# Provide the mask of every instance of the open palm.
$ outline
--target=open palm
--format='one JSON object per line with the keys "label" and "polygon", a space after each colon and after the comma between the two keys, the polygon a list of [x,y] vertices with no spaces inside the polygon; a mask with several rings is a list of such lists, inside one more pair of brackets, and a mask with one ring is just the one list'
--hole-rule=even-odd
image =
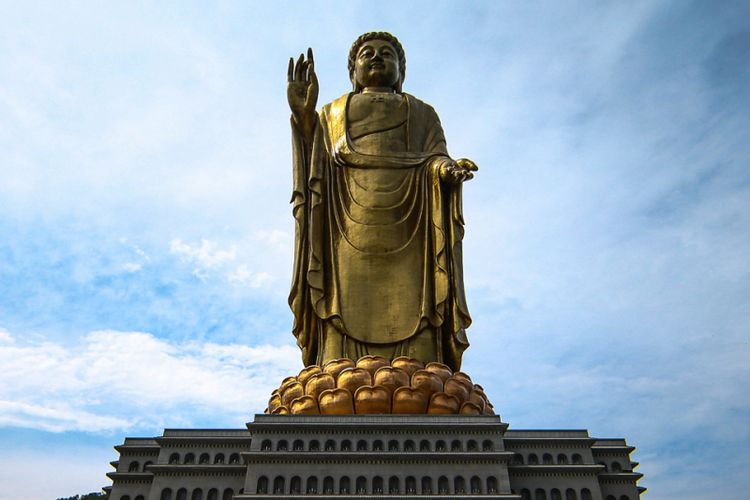
{"label": "open palm", "polygon": [[317,77],[314,70],[314,62],[312,49],[308,47],[307,60],[301,53],[295,64],[294,58],[290,58],[288,68],[288,80],[287,95],[290,108],[294,116],[295,120],[307,130],[308,130],[314,120],[316,103],[317,103],[319,89]]}

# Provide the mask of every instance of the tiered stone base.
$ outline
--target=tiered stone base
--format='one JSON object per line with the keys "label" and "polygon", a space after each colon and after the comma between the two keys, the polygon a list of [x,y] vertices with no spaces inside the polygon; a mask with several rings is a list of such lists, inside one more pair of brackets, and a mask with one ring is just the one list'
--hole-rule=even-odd
{"label": "tiered stone base", "polygon": [[446,365],[436,362],[424,363],[412,358],[400,357],[390,361],[382,357],[367,355],[356,361],[347,358],[332,360],[322,366],[314,365],[304,368],[298,375],[285,378],[278,389],[273,391],[265,412],[275,414],[433,414],[494,415],[494,410],[480,385],[474,384],[468,375],[459,371],[454,372]]}
{"label": "tiered stone base", "polygon": [[403,498],[469,498],[523,500],[520,495],[511,491],[508,466],[514,454],[503,449],[503,435],[508,427],[498,416],[478,415],[256,415],[254,422],[247,424],[253,441],[249,450],[241,454],[248,467],[242,494],[233,498],[239,499],[287,498],[346,499],[357,497],[398,499]]}

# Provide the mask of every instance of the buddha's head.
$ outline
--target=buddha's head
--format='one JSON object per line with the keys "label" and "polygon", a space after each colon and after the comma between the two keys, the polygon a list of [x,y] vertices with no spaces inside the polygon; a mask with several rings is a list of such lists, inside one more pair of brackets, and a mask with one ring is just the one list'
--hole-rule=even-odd
{"label": "buddha's head", "polygon": [[359,92],[366,87],[375,88],[389,88],[396,92],[400,93],[405,75],[406,64],[404,50],[397,38],[386,32],[370,32],[362,35],[353,43],[349,53],[348,66],[350,77],[355,92]]}

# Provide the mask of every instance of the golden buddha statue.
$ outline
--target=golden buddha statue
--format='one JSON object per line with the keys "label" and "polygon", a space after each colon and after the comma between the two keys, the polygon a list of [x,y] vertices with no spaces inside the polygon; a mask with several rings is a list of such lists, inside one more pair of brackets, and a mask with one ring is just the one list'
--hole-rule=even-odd
{"label": "golden buddha statue", "polygon": [[453,160],[448,154],[441,124],[434,108],[401,90],[405,74],[405,55],[399,40],[386,32],[365,33],[354,42],[349,54],[349,71],[354,90],[326,105],[316,114],[318,87],[312,50],[288,64],[288,99],[292,113],[293,161],[293,213],[296,223],[294,275],[289,301],[295,320],[293,329],[305,366],[321,365],[338,358],[357,360],[370,354],[392,360],[403,356],[425,362],[439,362],[459,371],[462,354],[469,344],[465,332],[471,321],[464,294],[462,260],[463,219],[461,205],[462,182],[471,179],[478,167],[468,159]]}

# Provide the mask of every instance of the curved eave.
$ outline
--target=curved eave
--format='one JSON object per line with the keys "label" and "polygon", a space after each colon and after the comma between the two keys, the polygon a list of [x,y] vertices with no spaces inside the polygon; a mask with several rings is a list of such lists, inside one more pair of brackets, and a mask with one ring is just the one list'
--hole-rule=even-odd
{"label": "curved eave", "polygon": [[106,476],[113,480],[150,480],[153,478],[153,474],[146,472],[111,472],[106,474]]}
{"label": "curved eave", "polygon": [[247,434],[247,430],[243,428],[165,428],[161,436],[156,437],[184,437],[193,435],[222,436],[226,436],[230,437],[237,436],[243,436]]}
{"label": "curved eave", "polygon": [[[418,499],[431,500],[444,499],[448,497],[458,500],[493,500],[497,499],[508,500],[523,500],[520,495],[510,493],[506,494],[451,494],[447,495],[443,494],[388,494],[384,493],[374,494],[370,493],[366,494],[328,494],[319,493],[315,494],[297,494],[288,496],[295,499],[340,500],[359,500],[364,498],[373,499],[404,500],[411,500]],[[276,500],[283,497],[278,494],[244,494],[234,496],[234,500]]]}
{"label": "curved eave", "polygon": [[149,453],[158,454],[160,447],[157,445],[132,445],[122,444],[114,446],[114,449],[121,454],[124,452],[134,452],[136,453],[141,452],[145,452]]}
{"label": "curved eave", "polygon": [[149,470],[154,474],[174,472],[172,473],[182,473],[211,472],[244,473],[247,467],[243,464],[186,464],[154,464],[149,467]]}
{"label": "curved eave", "polygon": [[156,438],[156,441],[162,446],[177,445],[194,444],[198,445],[203,444],[215,445],[217,444],[238,445],[249,446],[252,439],[250,436],[239,436],[235,437],[229,436],[218,436],[214,437],[210,436],[196,436],[192,437],[188,436],[171,436]]}
{"label": "curved eave", "polygon": [[623,445],[609,446],[595,446],[597,445],[591,447],[593,453],[599,452],[610,453],[623,453],[629,454],[636,450],[636,447],[631,446],[627,445],[621,446]]}
{"label": "curved eave", "polygon": [[540,474],[565,472],[570,473],[586,473],[594,475],[598,475],[604,468],[603,466],[595,464],[590,464],[576,465],[569,464],[565,465],[511,465],[508,467],[509,473],[538,473]]}
{"label": "curved eave", "polygon": [[304,462],[334,461],[348,462],[355,461],[371,461],[375,459],[394,462],[431,461],[451,462],[468,460],[507,463],[512,459],[513,453],[505,451],[489,452],[363,452],[354,451],[350,452],[320,452],[298,451],[276,452],[251,451],[240,453],[246,463],[266,463],[279,461],[288,462]]}
{"label": "curved eave", "polygon": [[346,430],[359,431],[372,429],[395,428],[408,431],[445,431],[452,425],[459,423],[462,432],[471,431],[485,431],[489,428],[494,428],[503,433],[508,428],[508,424],[501,421],[499,416],[433,415],[405,415],[399,414],[365,415],[279,415],[257,414],[253,422],[247,423],[248,429],[254,434],[273,433],[285,429],[292,428],[297,432],[324,431],[334,427],[338,430]]}
{"label": "curved eave", "polygon": [[642,478],[643,474],[635,472],[622,472],[618,473],[608,472],[604,472],[599,475],[599,477],[604,480],[630,480],[635,482]]}
{"label": "curved eave", "polygon": [[562,437],[508,437],[506,433],[503,439],[507,449],[516,446],[521,446],[524,444],[536,444],[543,443],[546,445],[552,444],[569,445],[575,443],[589,448],[595,440],[594,438],[572,437],[568,438]]}

